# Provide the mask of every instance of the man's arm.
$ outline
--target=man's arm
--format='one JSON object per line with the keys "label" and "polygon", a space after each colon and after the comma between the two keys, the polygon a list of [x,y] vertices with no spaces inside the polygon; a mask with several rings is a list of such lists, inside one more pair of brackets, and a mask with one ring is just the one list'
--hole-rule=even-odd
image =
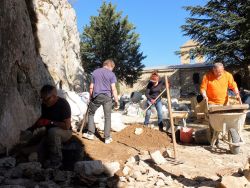
{"label": "man's arm", "polygon": [[200,88],[200,90],[201,94],[206,101],[208,101],[207,92],[207,86],[208,82],[207,77],[208,76],[204,75]]}
{"label": "man's arm", "polygon": [[234,91],[235,94],[238,99],[240,97],[238,88],[236,82],[235,82],[233,77],[232,74],[229,73],[228,84],[228,88]]}
{"label": "man's arm", "polygon": [[112,93],[114,97],[115,103],[117,104],[115,104],[117,108],[118,106],[118,99],[117,90],[115,84],[116,83],[112,83],[111,85]]}

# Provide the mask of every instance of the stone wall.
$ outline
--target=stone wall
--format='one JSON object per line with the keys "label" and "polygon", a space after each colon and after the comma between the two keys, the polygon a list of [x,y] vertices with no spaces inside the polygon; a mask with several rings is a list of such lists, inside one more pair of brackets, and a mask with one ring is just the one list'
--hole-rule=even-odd
{"label": "stone wall", "polygon": [[[153,70],[148,70],[150,71],[143,71],[143,73],[140,78],[133,86],[134,87],[130,87],[123,83],[120,83],[120,95],[124,94],[125,93],[130,93],[135,91],[139,91],[143,93],[144,95],[146,87],[149,81],[151,74]],[[179,77],[179,72],[176,70],[171,69],[168,69],[164,70],[159,70],[158,72],[161,78],[165,80],[165,76],[167,76],[169,80],[170,86],[170,93],[176,97],[179,96],[179,92],[180,88],[179,89],[180,84]]]}
{"label": "stone wall", "polygon": [[[171,97],[178,98],[188,96],[199,92],[200,83],[201,83],[203,76],[208,70],[208,68],[190,68],[188,69],[166,69],[158,70],[160,76],[164,79],[164,76],[168,76],[169,81],[170,85],[170,91]],[[150,71],[144,71],[140,79],[135,83],[133,87],[129,87],[124,84],[121,84],[120,89],[121,87],[121,95],[124,93],[130,93],[134,91],[141,91],[143,94],[145,91],[145,89],[147,85],[151,74],[153,70],[148,70]],[[199,80],[197,84],[194,84],[193,80],[193,76],[194,74],[198,74],[199,76]]]}

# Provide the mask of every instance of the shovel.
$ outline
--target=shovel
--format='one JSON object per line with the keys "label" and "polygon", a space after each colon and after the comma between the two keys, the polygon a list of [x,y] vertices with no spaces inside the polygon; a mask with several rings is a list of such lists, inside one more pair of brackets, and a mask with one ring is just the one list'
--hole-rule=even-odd
{"label": "shovel", "polygon": [[[156,98],[155,101],[160,97],[161,97],[161,95],[166,91],[166,87]],[[144,115],[146,112],[154,103],[150,104],[143,112]]]}

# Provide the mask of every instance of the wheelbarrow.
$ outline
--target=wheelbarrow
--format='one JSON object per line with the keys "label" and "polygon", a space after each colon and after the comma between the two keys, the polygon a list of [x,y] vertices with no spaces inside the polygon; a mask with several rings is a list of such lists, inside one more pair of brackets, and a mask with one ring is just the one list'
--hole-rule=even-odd
{"label": "wheelbarrow", "polygon": [[216,106],[208,107],[208,117],[210,125],[213,130],[213,134],[211,142],[211,146],[214,147],[217,139],[221,140],[227,144],[229,145],[229,148],[232,154],[238,154],[240,150],[240,146],[244,143],[243,139],[241,135],[241,131],[243,128],[245,122],[246,116],[246,111],[250,105],[246,104],[241,104],[237,105],[221,106]]}

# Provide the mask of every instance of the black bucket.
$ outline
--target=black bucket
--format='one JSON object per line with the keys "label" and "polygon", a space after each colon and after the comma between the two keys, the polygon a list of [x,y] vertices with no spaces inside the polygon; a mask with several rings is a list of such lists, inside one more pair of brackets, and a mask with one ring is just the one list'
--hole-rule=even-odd
{"label": "black bucket", "polygon": [[197,144],[206,145],[210,145],[211,137],[210,129],[208,128],[206,129],[202,129],[195,131],[195,135],[194,139],[195,137],[195,141]]}

